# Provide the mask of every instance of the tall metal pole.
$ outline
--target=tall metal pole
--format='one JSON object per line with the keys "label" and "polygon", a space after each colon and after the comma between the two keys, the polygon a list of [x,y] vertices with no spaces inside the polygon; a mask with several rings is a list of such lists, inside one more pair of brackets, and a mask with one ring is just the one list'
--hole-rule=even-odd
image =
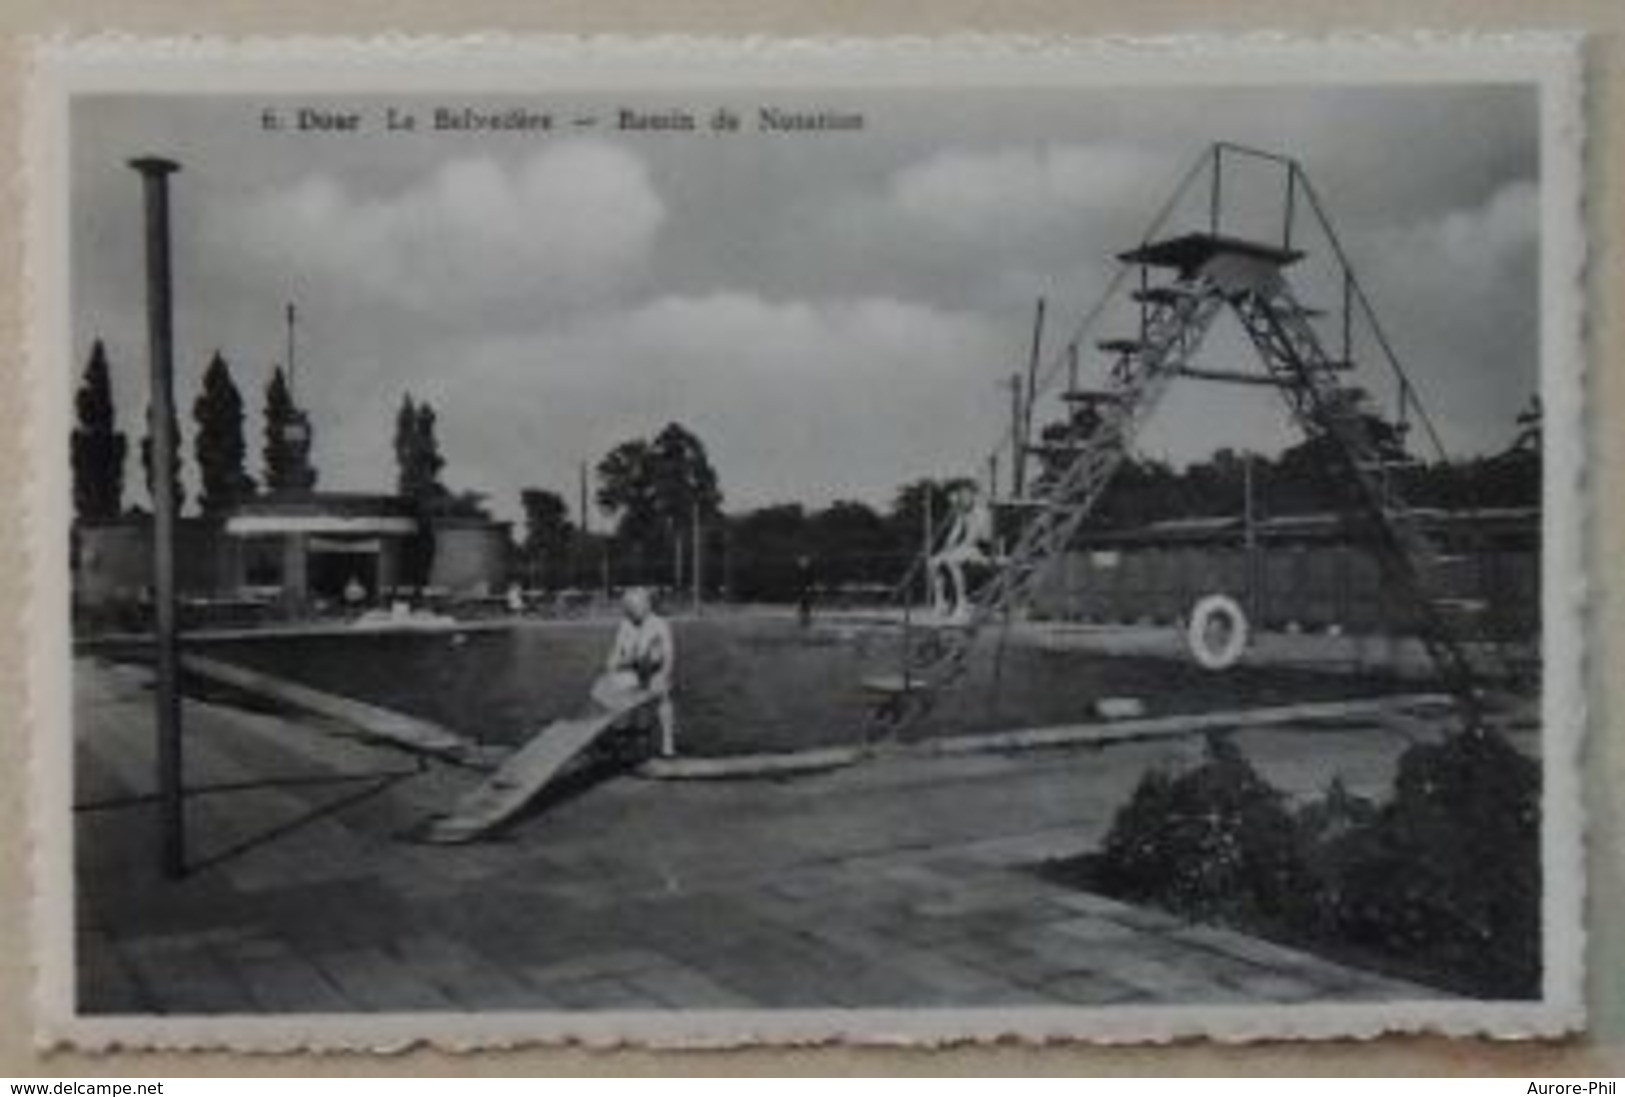
{"label": "tall metal pole", "polygon": [[286,357],[288,372],[287,378],[290,402],[296,407],[298,406],[297,393],[297,377],[295,349],[296,308],[291,302],[286,305],[285,313],[286,325]]}
{"label": "tall metal pole", "polygon": [[1284,250],[1291,251],[1295,216],[1296,194],[1296,186],[1298,170],[1296,163],[1291,163],[1286,170],[1286,187],[1285,206],[1283,218],[1283,228],[1282,245]]}
{"label": "tall metal pole", "polygon": [[923,541],[923,555],[929,557],[934,551],[936,539],[935,532],[934,497],[935,485],[930,481],[925,481],[922,497]]}
{"label": "tall metal pole", "polygon": [[156,775],[158,791],[160,863],[162,874],[177,879],[186,872],[180,697],[178,687],[178,620],[175,583],[175,533],[178,502],[175,491],[176,424],[173,385],[173,348],[168,176],[180,167],[167,159],[149,157],[132,160],[129,165],[143,176],[147,281],[147,317],[149,330],[152,488],[154,511],[154,580],[156,664]]}
{"label": "tall metal pole", "polygon": [[693,607],[697,614],[701,606],[703,589],[702,582],[702,532],[699,505],[695,500],[691,507],[692,515],[691,520],[692,542],[691,558]]}
{"label": "tall metal pole", "polygon": [[731,537],[729,525],[725,519],[720,523],[721,549],[721,601],[731,602],[733,598],[733,557],[731,547]]}
{"label": "tall metal pole", "polygon": [[1012,496],[1019,499],[1023,495],[1024,483],[1024,468],[1026,453],[1026,443],[1022,432],[1023,412],[1024,406],[1021,374],[1011,374],[1007,382],[1010,390],[1011,407],[1012,467]]}
{"label": "tall metal pole", "polygon": [[1211,182],[1209,219],[1210,223],[1210,235],[1219,236],[1221,217],[1223,153],[1223,146],[1216,144],[1213,149],[1213,157]]}
{"label": "tall metal pole", "polygon": [[1026,447],[1032,440],[1033,411],[1037,396],[1038,376],[1045,318],[1045,300],[1041,295],[1037,301],[1027,372],[1023,405],[1020,443],[1023,455],[1021,461],[1023,484],[1016,490],[1019,496],[1025,481],[1025,459]]}
{"label": "tall metal pole", "polygon": [[588,499],[588,471],[586,462],[581,462],[579,466],[579,516],[581,529],[584,534],[591,533]]}
{"label": "tall metal pole", "polygon": [[1244,516],[1244,542],[1247,583],[1246,597],[1248,618],[1256,621],[1258,617],[1258,601],[1257,594],[1259,569],[1257,554],[1254,466],[1255,455],[1249,449],[1243,456]]}
{"label": "tall metal pole", "polygon": [[672,567],[671,588],[675,599],[682,586],[683,566],[683,543],[680,530],[675,519],[671,519],[669,530],[672,540]]}

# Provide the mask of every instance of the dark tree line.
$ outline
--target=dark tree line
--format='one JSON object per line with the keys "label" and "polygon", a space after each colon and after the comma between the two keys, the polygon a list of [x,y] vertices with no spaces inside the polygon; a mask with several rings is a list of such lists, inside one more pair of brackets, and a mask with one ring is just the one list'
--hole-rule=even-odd
{"label": "dark tree line", "polygon": [[[1273,458],[1221,449],[1208,461],[1194,463],[1180,470],[1154,459],[1129,460],[1103,496],[1094,526],[1124,528],[1181,518],[1234,516],[1243,513],[1250,465],[1254,514],[1260,518],[1318,513],[1333,510],[1351,487],[1335,444],[1324,437],[1302,441]],[[1539,507],[1541,499],[1540,407],[1534,402],[1520,415],[1510,444],[1498,453],[1454,462],[1419,462],[1410,456],[1402,434],[1391,425],[1375,419],[1369,424],[1380,449],[1393,464],[1385,474],[1393,494],[1410,506],[1452,510]]]}
{"label": "dark tree line", "polygon": [[[949,496],[960,479],[924,479],[903,485],[885,509],[841,499],[818,509],[784,502],[724,515],[717,475],[699,438],[678,423],[651,438],[620,443],[598,463],[596,502],[613,520],[607,537],[589,537],[572,522],[564,500],[555,492],[533,487],[522,494],[526,530],[517,548],[529,585],[595,587],[608,560],[613,583],[651,582],[682,587],[690,578],[693,524],[700,521],[706,588],[743,600],[792,599],[808,570],[819,588],[873,589],[897,584],[929,541],[940,537],[951,518]],[[1308,439],[1270,458],[1221,448],[1210,459],[1178,469],[1154,458],[1129,458],[1115,477],[1088,523],[1092,531],[1123,529],[1186,518],[1237,518],[1247,506],[1248,480],[1256,518],[1331,512],[1346,503],[1353,481],[1334,472],[1342,460],[1332,441]],[[1541,437],[1539,402],[1533,402],[1518,418],[1510,443],[1499,453],[1459,462],[1426,464],[1410,460],[1403,430],[1372,415],[1364,426],[1392,467],[1387,474],[1392,491],[1412,506],[1455,510],[1539,506]],[[1015,514],[1000,514],[1002,536],[1015,535]],[[1061,470],[1040,464],[1034,474],[1041,483]]]}
{"label": "dark tree line", "polygon": [[[245,403],[225,357],[217,350],[208,361],[192,410],[192,455],[198,477],[197,509],[205,516],[220,516],[263,490],[269,493],[310,491],[319,478],[310,458],[312,435],[308,415],[296,403],[283,368],[275,367],[265,387],[262,411],[261,479],[249,474]],[[75,515],[85,521],[114,519],[124,513],[125,473],[128,439],[118,428],[109,361],[102,340],[94,341],[76,397],[76,423],[70,437]],[[444,462],[437,437],[435,411],[428,402],[415,402],[408,393],[398,412],[394,445],[398,464],[397,489],[417,508],[430,516],[485,514],[477,493],[452,493],[443,483]],[[149,497],[152,485],[152,434],[150,426],[140,441],[139,452]],[[176,499],[181,501],[181,433],[173,422]]]}
{"label": "dark tree line", "polygon": [[[294,402],[282,369],[276,368],[265,389],[263,411],[262,481],[257,482],[248,470],[244,401],[223,353],[215,351],[205,368],[200,389],[192,407],[192,456],[198,475],[197,509],[206,517],[217,517],[256,495],[260,482],[268,492],[311,490],[318,477],[309,459],[311,433],[307,416]],[[75,514],[82,521],[108,520],[124,514],[125,464],[129,441],[119,429],[105,345],[98,339],[93,344],[76,398],[76,422],[71,439]],[[184,505],[180,423],[171,420],[173,485],[178,505]],[[153,489],[154,453],[149,406],[147,427],[138,450],[149,499]]]}
{"label": "dark tree line", "polygon": [[[719,477],[699,436],[672,422],[650,437],[625,440],[597,462],[594,501],[611,522],[607,534],[590,536],[575,524],[561,495],[537,486],[521,492],[525,529],[516,550],[527,584],[554,587],[596,585],[607,562],[616,581],[686,585],[696,573],[696,539],[706,587],[743,599],[789,599],[808,571],[820,587],[892,585],[949,519],[949,493],[961,480],[919,480],[902,486],[884,510],[844,499],[820,508],[782,502],[726,516]],[[1181,518],[1241,515],[1251,480],[1253,512],[1260,518],[1331,511],[1349,483],[1328,473],[1341,459],[1326,439],[1309,439],[1271,458],[1225,450],[1180,469],[1147,457],[1127,459],[1091,518],[1090,529],[1122,529]],[[259,484],[248,474],[243,401],[224,356],[213,354],[192,410],[194,455],[199,475],[198,507],[206,515],[220,515],[263,489],[270,492],[307,490],[315,486],[308,419],[296,405],[282,370],[276,368],[265,389],[263,475]],[[1541,481],[1541,408],[1535,400],[1518,417],[1509,444],[1499,453],[1451,463],[1408,463],[1404,432],[1372,415],[1366,427],[1395,466],[1388,475],[1394,492],[1413,506],[1453,509],[1539,506]],[[112,519],[122,512],[128,439],[119,431],[105,347],[94,343],[77,396],[71,448],[76,515],[83,521]],[[481,495],[447,488],[434,407],[406,393],[395,416],[396,490],[429,529],[437,518],[488,517]],[[427,575],[433,540],[429,535],[405,566],[407,574]],[[139,447],[151,489],[151,431]],[[1061,471],[1041,463],[1033,472],[1039,483]]]}

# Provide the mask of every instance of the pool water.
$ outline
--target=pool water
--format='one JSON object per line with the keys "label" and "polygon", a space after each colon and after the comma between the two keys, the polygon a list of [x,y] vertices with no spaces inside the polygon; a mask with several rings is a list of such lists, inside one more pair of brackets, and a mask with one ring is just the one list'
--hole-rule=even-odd
{"label": "pool water", "polygon": [[[561,622],[468,633],[409,633],[233,640],[207,643],[207,654],[316,687],[428,719],[482,742],[504,744],[520,743],[550,720],[578,710],[609,649],[614,623]],[[896,643],[881,631],[820,626],[803,632],[792,620],[756,617],[717,617],[673,622],[678,653],[675,693],[683,752],[711,756],[793,750],[858,743],[864,735],[868,700],[859,686],[863,678],[889,669],[881,659]],[[1139,697],[1150,716],[1371,695],[1392,688],[1390,683],[1308,670],[1241,666],[1219,675],[1173,659],[1104,656],[1012,643],[1004,653],[995,688],[993,643],[979,645],[964,680],[913,733],[929,737],[1093,720],[1092,703],[1104,697]]]}

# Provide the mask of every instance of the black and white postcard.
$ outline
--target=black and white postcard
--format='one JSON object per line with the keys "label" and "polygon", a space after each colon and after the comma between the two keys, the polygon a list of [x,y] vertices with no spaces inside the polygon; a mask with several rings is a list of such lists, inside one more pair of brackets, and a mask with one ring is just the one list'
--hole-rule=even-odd
{"label": "black and white postcard", "polygon": [[1583,1025],[1579,755],[1583,724],[1583,269],[1578,42],[1539,36],[1477,39],[777,42],[690,40],[76,41],[39,48],[29,145],[33,822],[41,1040],[99,1047],[474,1047],[544,1039],[663,1046],[786,1042],[1337,1037],[1403,1032],[1553,1036]]}

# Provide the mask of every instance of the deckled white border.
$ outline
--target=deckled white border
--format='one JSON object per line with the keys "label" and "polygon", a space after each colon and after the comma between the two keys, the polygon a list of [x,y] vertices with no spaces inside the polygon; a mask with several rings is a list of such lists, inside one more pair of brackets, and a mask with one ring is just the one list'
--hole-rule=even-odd
{"label": "deckled white border", "polygon": [[[1494,35],[1341,36],[1317,39],[1270,34],[1091,40],[964,36],[937,39],[423,38],[146,39],[113,35],[32,43],[25,156],[27,182],[27,517],[32,871],[34,903],[36,1041],[42,1046],[260,1050],[402,1049],[421,1044],[457,1050],[537,1043],[689,1048],[843,1043],[912,1046],[1015,1039],[1023,1041],[1167,1042],[1181,1039],[1364,1038],[1399,1032],[1529,1038],[1569,1034],[1584,1025],[1580,747],[1587,714],[1585,690],[1585,419],[1582,41],[1580,34],[1543,32]],[[1487,81],[1527,82],[1541,91],[1541,385],[1546,421],[1543,611],[1545,676],[1543,745],[1544,997],[1537,1003],[1434,1002],[1234,1006],[735,1011],[340,1014],[272,1017],[82,1017],[75,1015],[71,787],[67,444],[72,370],[68,367],[67,106],[71,94],[92,92],[265,93],[280,91],[481,93],[730,88],[1087,87],[1361,83],[1436,85]]]}

